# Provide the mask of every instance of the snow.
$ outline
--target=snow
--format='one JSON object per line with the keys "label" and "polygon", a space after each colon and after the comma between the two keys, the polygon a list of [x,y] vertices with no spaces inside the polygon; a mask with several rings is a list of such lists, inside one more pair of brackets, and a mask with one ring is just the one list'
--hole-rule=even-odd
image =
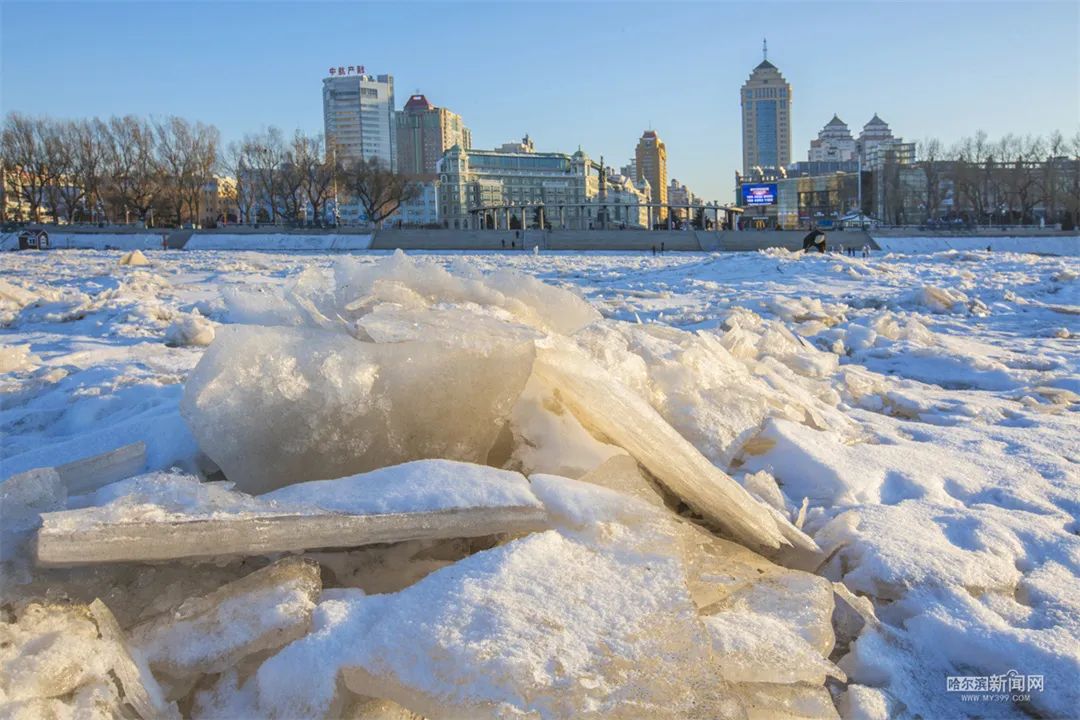
{"label": "snow", "polygon": [[248,234],[226,233],[202,233],[196,232],[190,237],[185,245],[185,250],[227,250],[290,251],[304,251],[319,252],[367,250],[371,246],[372,234],[324,234],[310,235],[287,233],[266,233]]}
{"label": "snow", "polygon": [[294,484],[256,497],[234,490],[232,482],[207,483],[194,475],[169,472],[153,472],[109,484],[89,496],[77,496],[68,500],[68,510],[48,513],[45,520],[51,531],[70,531],[93,524],[151,522],[219,518],[231,516],[305,514],[324,512],[360,515],[434,511],[478,507],[540,507],[540,501],[533,495],[525,478],[518,473],[484,466],[446,460],[425,460],[396,465],[353,476]]}
{"label": "snow", "polygon": [[[698,620],[673,563],[625,549],[622,553],[608,553],[551,530],[467,558],[394,595],[360,596],[324,601],[317,610],[313,634],[293,644],[263,665],[256,676],[259,705],[293,717],[323,714],[332,706],[335,677],[341,668],[346,685],[359,694],[387,697],[421,713],[445,717],[503,716],[533,714],[544,718],[569,717],[579,713],[605,716],[616,713],[676,718],[695,701],[705,711],[722,705],[704,639],[692,631]],[[311,667],[311,687],[299,688],[286,680],[295,666]],[[349,637],[364,637],[364,643],[348,642]],[[520,687],[532,689],[523,697]]]}
{"label": "snow", "polygon": [[948,236],[898,237],[875,236],[874,241],[882,250],[901,253],[931,253],[949,250],[964,250],[985,251],[988,246],[994,252],[1034,253],[1050,255],[1071,256],[1080,256],[1080,238],[1073,236],[1003,236],[986,237]]}
{"label": "snow", "polygon": [[[1080,703],[1080,610],[1074,589],[1080,584],[1080,352],[1080,271],[1073,238],[1026,239],[1020,254],[1001,238],[976,238],[938,250],[913,239],[889,238],[889,249],[867,259],[780,251],[708,255],[446,253],[425,255],[154,251],[147,267],[120,266],[121,251],[10,253],[0,267],[1,477],[146,441],[148,474],[66,502],[67,512],[244,511],[245,503],[403,511],[500,498],[547,508],[553,529],[517,537],[318,553],[326,578],[309,631],[268,658],[250,656],[188,697],[197,715],[334,714],[368,694],[435,717],[537,712],[539,716],[606,715],[632,700],[630,715],[686,715],[681,699],[696,695],[712,717],[747,710],[752,718],[795,712],[850,717],[1072,716]],[[201,597],[254,569],[236,564],[198,571],[152,570],[41,577],[18,565],[19,593],[50,586],[77,599],[99,587],[127,630],[150,603],[159,611],[178,597]],[[692,479],[711,478],[745,505],[748,530],[772,523],[788,543],[797,524],[823,551],[816,574],[781,567],[713,533],[725,525],[688,512],[666,454],[678,449],[694,459]],[[1013,669],[1045,680],[1024,702],[974,702],[945,691],[945,677],[999,675]],[[44,474],[4,493],[21,531],[65,501],[62,490]],[[116,694],[96,659],[64,698],[65,707]],[[39,714],[61,701],[26,683],[0,699]],[[25,644],[77,621],[57,618],[5,648],[7,662],[27,663]],[[94,636],[71,629],[71,654],[92,657]],[[870,616],[843,613],[836,582]],[[450,461],[468,461],[460,485],[445,480]],[[780,551],[770,559],[804,568]]]}

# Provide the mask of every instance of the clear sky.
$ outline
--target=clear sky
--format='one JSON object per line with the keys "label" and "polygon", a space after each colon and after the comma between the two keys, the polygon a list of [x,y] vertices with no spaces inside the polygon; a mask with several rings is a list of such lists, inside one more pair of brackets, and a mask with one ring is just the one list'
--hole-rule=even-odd
{"label": "clear sky", "polygon": [[769,58],[793,85],[793,160],[805,159],[809,142],[836,111],[856,133],[875,111],[908,141],[935,136],[948,143],[982,128],[991,135],[1080,131],[1080,2],[771,2],[767,1],[654,3],[382,3],[11,2],[0,0],[1,109],[65,117],[176,114],[218,125],[227,141],[267,125],[321,131],[321,81],[330,66],[364,64],[369,72],[394,74],[399,109],[414,90],[463,115],[477,147],[492,147],[530,133],[539,150],[573,152],[577,147],[618,167],[632,157],[637,138],[651,125],[668,145],[668,172],[708,199],[729,200],[741,158],[739,88],[761,57],[761,37],[768,36]]}

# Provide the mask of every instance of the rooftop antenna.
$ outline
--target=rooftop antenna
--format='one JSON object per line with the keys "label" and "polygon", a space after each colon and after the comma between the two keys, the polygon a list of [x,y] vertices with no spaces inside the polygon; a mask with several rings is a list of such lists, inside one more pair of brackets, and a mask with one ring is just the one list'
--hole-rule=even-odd
{"label": "rooftop antenna", "polygon": [[767,61],[767,39],[763,38],[763,60]]}

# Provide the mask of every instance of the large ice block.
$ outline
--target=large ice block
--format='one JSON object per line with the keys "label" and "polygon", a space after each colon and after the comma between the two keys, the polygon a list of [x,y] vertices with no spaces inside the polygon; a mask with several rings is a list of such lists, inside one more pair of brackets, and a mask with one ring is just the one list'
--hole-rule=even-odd
{"label": "large ice block", "polygon": [[379,344],[360,341],[344,333],[303,328],[224,326],[187,381],[181,409],[202,450],[241,488],[249,492],[265,492],[291,483],[344,476],[414,459],[439,457],[483,463],[530,373],[534,352],[530,341],[488,342],[481,348],[424,341]]}
{"label": "large ice block", "polygon": [[545,525],[546,512],[520,473],[441,459],[408,463],[350,477],[291,486],[257,498],[188,476],[160,473],[134,478],[103,488],[96,499],[106,504],[45,514],[36,538],[36,559],[41,566],[62,566],[123,561],[147,561],[272,553],[329,547],[354,547],[379,543],[469,537],[533,531]]}
{"label": "large ice block", "polygon": [[738,540],[748,546],[775,549],[788,543],[772,514],[731,478],[710,462],[675,430],[645,401],[628,389],[567,343],[553,342],[538,350],[534,371],[556,389],[560,399],[586,427],[624,448],[668,489],[712,522],[716,523]]}

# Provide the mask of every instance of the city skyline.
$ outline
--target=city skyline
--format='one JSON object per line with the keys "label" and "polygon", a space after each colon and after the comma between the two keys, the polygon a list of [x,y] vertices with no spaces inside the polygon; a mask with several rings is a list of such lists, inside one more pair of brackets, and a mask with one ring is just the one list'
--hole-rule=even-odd
{"label": "city skyline", "polygon": [[[459,114],[472,131],[474,147],[491,148],[528,133],[541,151],[573,152],[579,145],[616,167],[630,159],[643,130],[656,128],[668,147],[668,171],[706,199],[730,200],[735,172],[741,167],[739,88],[761,59],[761,37],[769,38],[769,57],[799,94],[792,109],[792,158],[798,160],[834,112],[858,128],[876,112],[910,142],[932,135],[949,144],[982,128],[991,135],[1073,133],[1080,127],[1080,58],[1075,39],[1080,10],[1072,2],[994,3],[905,4],[869,3],[759,4],[757,15],[735,4],[672,4],[673,34],[645,57],[639,42],[656,28],[645,4],[512,5],[509,12],[478,3],[430,5],[431,13],[419,13],[416,6],[315,4],[262,6],[255,17],[245,5],[204,6],[196,3],[140,5],[76,5],[4,3],[2,13],[3,110],[66,118],[116,114],[179,115],[218,125],[226,142],[269,125],[320,132],[323,125],[320,85],[330,65],[364,63],[369,73],[394,75],[399,109],[414,90]],[[887,19],[907,21],[912,32],[884,39],[866,30],[868,18]],[[47,18],[51,28],[49,53],[42,53],[34,31]],[[190,34],[173,31],[192,18],[214,18]],[[837,41],[807,42],[806,29],[816,27]],[[990,44],[998,36],[1011,52],[1007,63]],[[381,32],[357,34],[356,29],[376,21]],[[416,18],[437,18],[430,28]],[[544,42],[522,43],[524,37],[539,37]],[[110,34],[126,40],[109,43]]]}

